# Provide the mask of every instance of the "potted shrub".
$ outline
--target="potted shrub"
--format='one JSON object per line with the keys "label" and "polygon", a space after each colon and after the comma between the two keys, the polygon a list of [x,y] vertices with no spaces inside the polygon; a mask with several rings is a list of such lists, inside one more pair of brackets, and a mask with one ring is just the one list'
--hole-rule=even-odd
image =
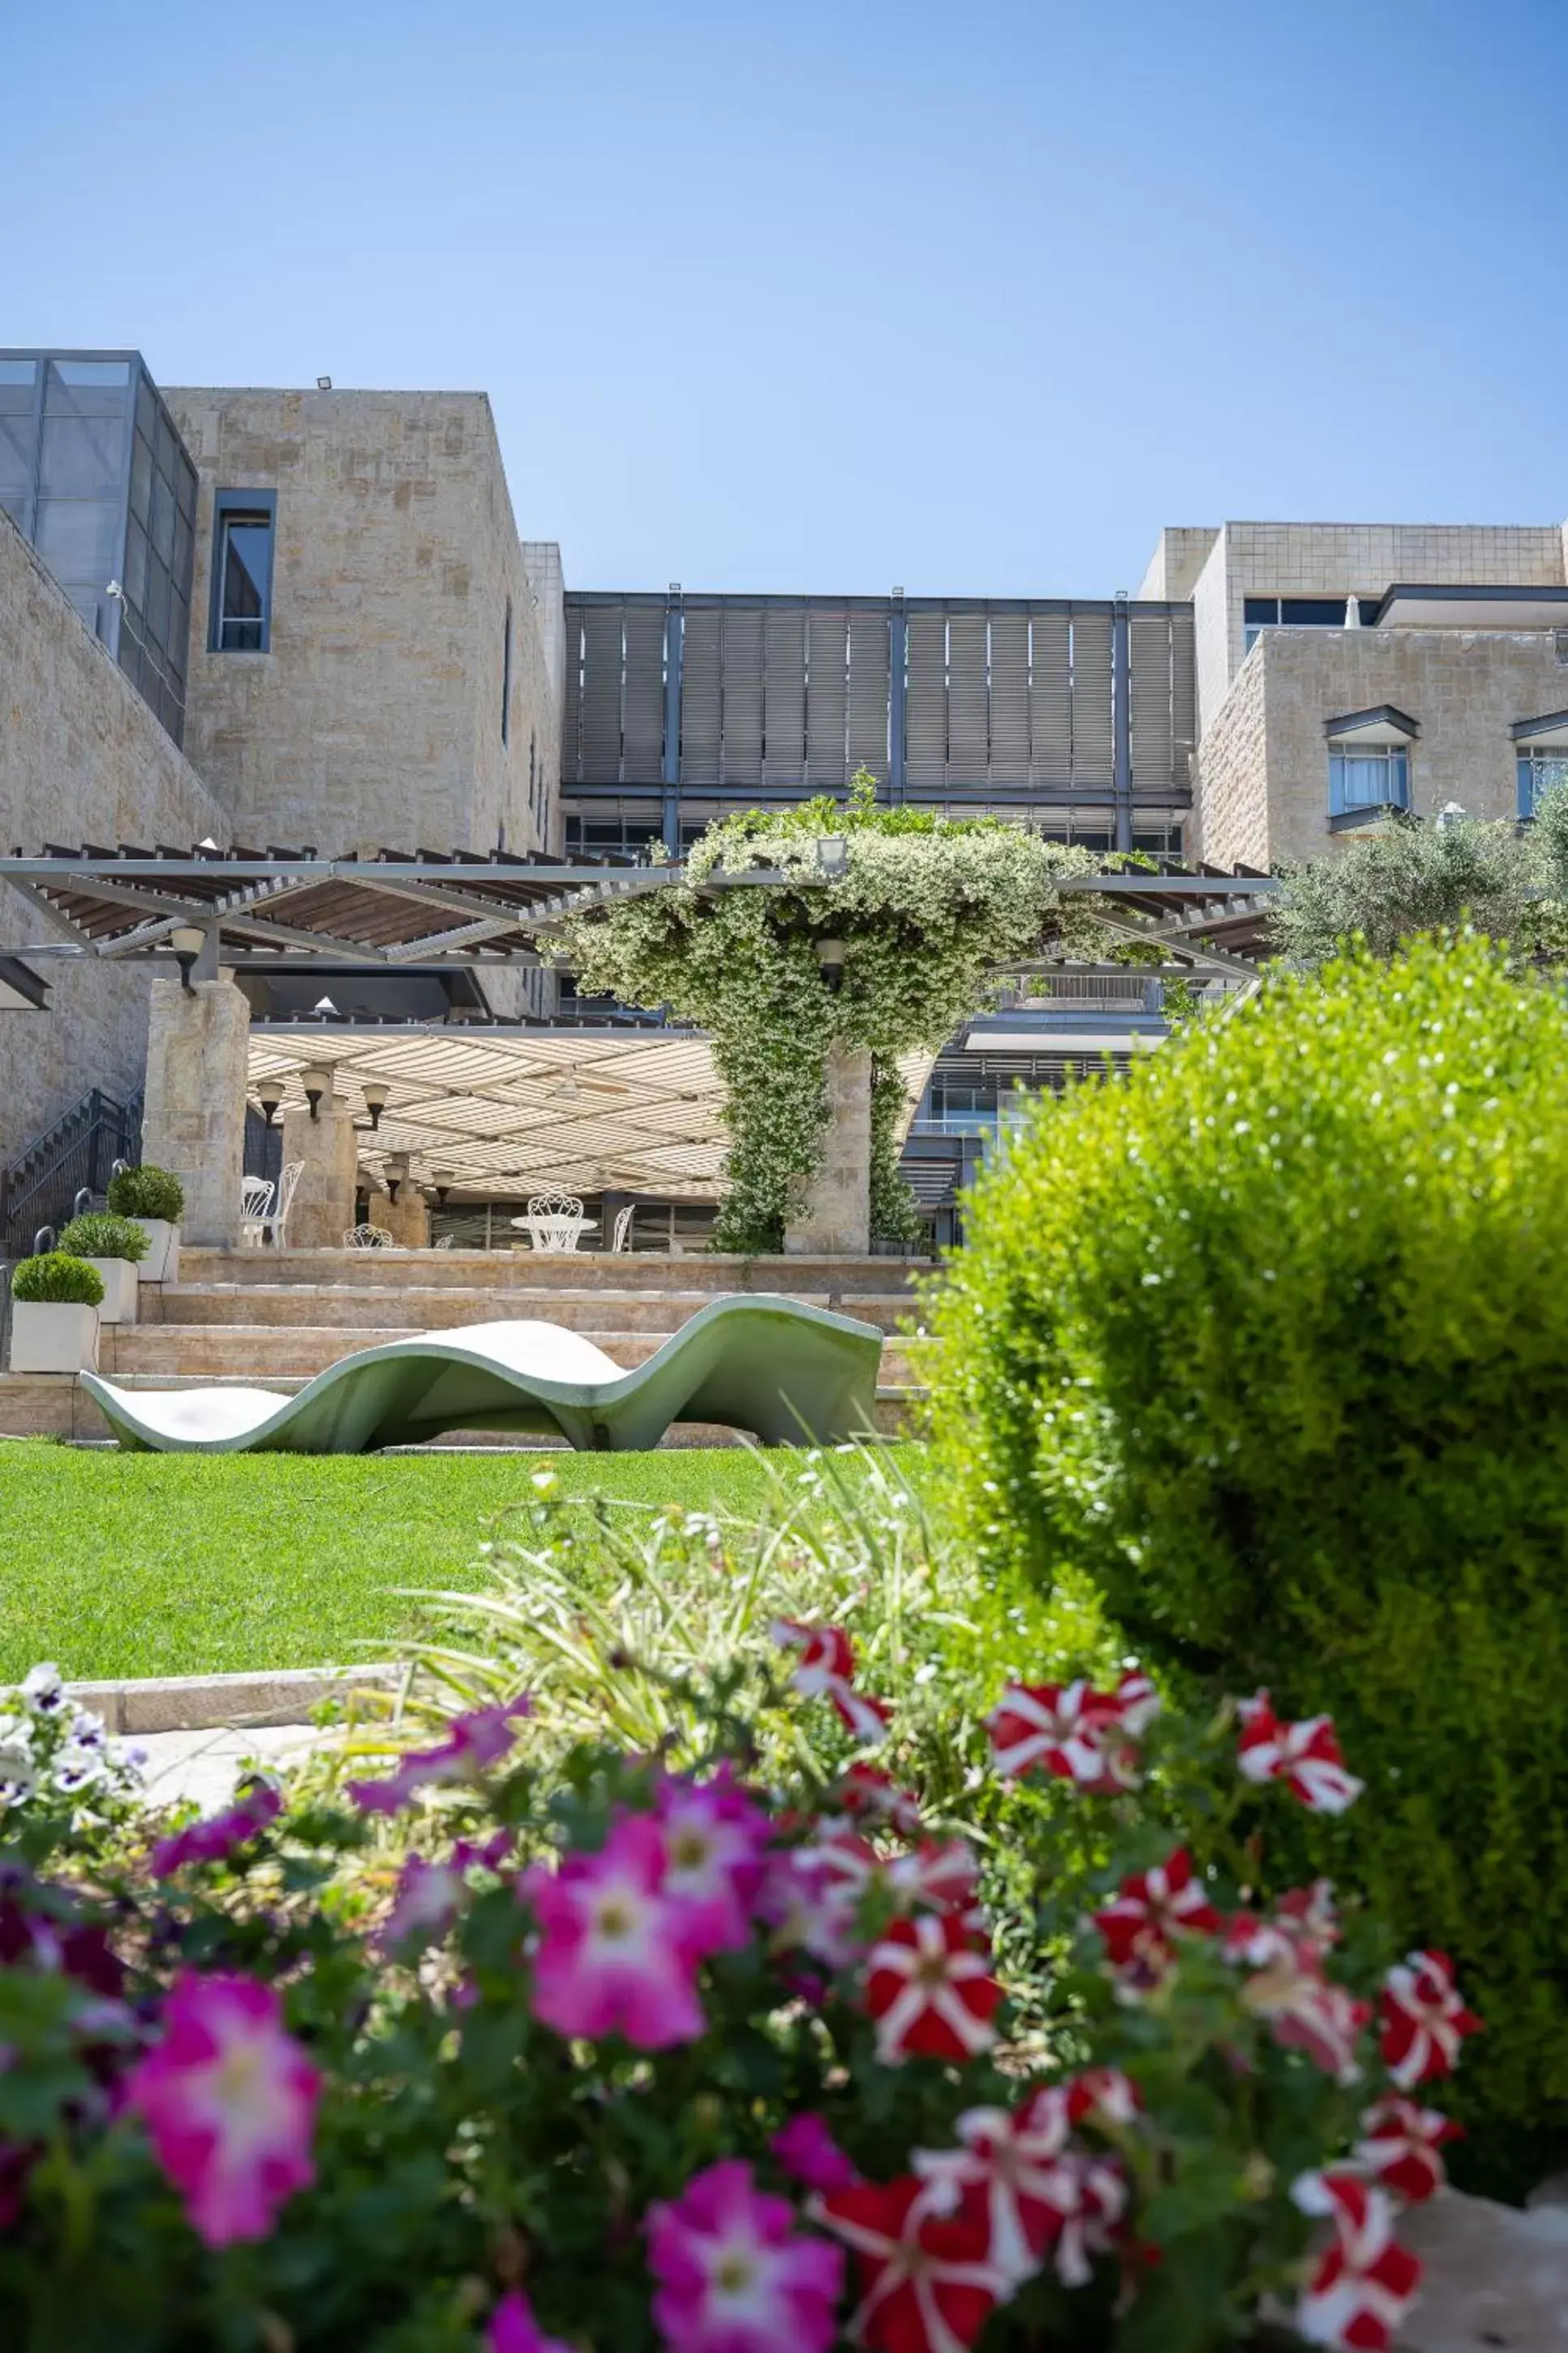
{"label": "potted shrub", "polygon": [[149,1250],[138,1271],[140,1282],[174,1282],[179,1278],[179,1224],[184,1206],[184,1189],[179,1178],[163,1168],[146,1165],[119,1171],[111,1179],[106,1195],[109,1211],[139,1223],[147,1236]]}
{"label": "potted shrub", "polygon": [[104,1287],[99,1319],[103,1324],[133,1324],[137,1320],[138,1265],[148,1254],[148,1239],[138,1220],[109,1213],[87,1213],[71,1219],[60,1233],[58,1250],[94,1266]]}
{"label": "potted shrub", "polygon": [[9,1369],[16,1373],[69,1373],[96,1369],[103,1282],[95,1266],[57,1250],[31,1258],[18,1264],[12,1278],[13,1305]]}

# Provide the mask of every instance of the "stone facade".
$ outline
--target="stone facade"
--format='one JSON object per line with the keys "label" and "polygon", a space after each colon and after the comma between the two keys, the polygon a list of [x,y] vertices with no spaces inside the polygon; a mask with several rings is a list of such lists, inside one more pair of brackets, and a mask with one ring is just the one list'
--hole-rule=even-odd
{"label": "stone facade", "polygon": [[[227,823],[223,810],[5,513],[0,511],[0,842],[34,854],[47,841],[74,848],[83,842],[189,845],[204,837],[223,839]],[[123,1097],[141,1085],[146,1050],[150,974],[145,965],[120,968],[79,958],[50,958],[35,966],[51,984],[48,1012],[0,1014],[0,1162],[11,1158],[96,1085]],[[11,890],[0,891],[0,949],[14,950],[56,937],[50,923]]]}
{"label": "stone facade", "polygon": [[1253,649],[1201,747],[1194,828],[1198,854],[1219,865],[1321,858],[1347,836],[1329,828],[1326,721],[1387,703],[1416,722],[1420,733],[1410,747],[1411,803],[1415,814],[1430,818],[1452,800],[1478,818],[1507,818],[1518,812],[1513,725],[1568,707],[1568,664],[1558,659],[1556,633],[1398,628],[1382,630],[1281,629],[1265,633]]}
{"label": "stone facade", "polygon": [[[561,719],[550,654],[561,645],[563,621],[549,611],[550,563],[537,547],[531,567],[516,531],[489,405],[483,394],[185,389],[165,396],[200,476],[186,742],[191,759],[230,812],[232,838],[258,845],[312,846],[328,855],[387,847],[528,850],[554,836]],[[265,654],[208,651],[216,492],[271,490],[277,497],[269,649]]]}
{"label": "stone facade", "polygon": [[869,1181],[871,1138],[871,1055],[865,1050],[836,1045],[827,1052],[825,1075],[829,1105],[819,1166],[813,1177],[796,1185],[784,1239],[785,1255],[863,1255],[869,1249]]}
{"label": "stone facade", "polygon": [[178,979],[158,977],[152,984],[142,1158],[177,1176],[186,1191],[181,1235],[193,1245],[228,1249],[239,1241],[250,1008],[227,976],[184,988]]}

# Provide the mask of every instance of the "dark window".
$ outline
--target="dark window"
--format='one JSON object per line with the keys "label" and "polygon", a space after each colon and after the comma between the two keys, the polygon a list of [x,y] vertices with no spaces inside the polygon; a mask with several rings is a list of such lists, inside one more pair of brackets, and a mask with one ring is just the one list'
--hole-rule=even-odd
{"label": "dark window", "polygon": [[512,602],[509,597],[506,605],[503,635],[503,655],[500,722],[500,734],[503,746],[510,743],[510,707],[511,696],[513,620]]}
{"label": "dark window", "polygon": [[276,501],[275,492],[218,491],[216,503],[211,650],[264,652],[269,649]]}
{"label": "dark window", "polygon": [[[1244,651],[1249,651],[1263,628],[1277,626],[1340,628],[1345,624],[1348,597],[1302,597],[1249,596],[1244,599]],[[1374,597],[1358,596],[1356,600],[1361,627],[1375,626],[1380,599]]]}

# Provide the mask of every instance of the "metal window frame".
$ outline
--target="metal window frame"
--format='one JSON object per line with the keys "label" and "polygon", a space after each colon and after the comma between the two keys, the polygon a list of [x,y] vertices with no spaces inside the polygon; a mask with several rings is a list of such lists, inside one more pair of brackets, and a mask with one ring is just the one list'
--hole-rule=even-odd
{"label": "metal window frame", "polygon": [[[277,540],[277,491],[237,489],[215,491],[207,651],[227,655],[268,655],[271,649],[271,627]],[[264,514],[269,518],[269,538],[259,647],[240,649],[225,646],[222,641],[223,558],[227,524],[232,517]]]}

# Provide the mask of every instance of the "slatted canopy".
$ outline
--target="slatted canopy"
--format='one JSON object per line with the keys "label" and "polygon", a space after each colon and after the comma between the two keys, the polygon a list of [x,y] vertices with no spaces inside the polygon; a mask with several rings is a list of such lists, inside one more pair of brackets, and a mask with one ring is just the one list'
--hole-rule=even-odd
{"label": "slatted canopy", "polygon": [[[379,1177],[393,1155],[410,1155],[416,1177],[484,1197],[558,1188],[580,1194],[617,1188],[675,1199],[711,1200],[718,1195],[725,1140],[720,1116],[723,1099],[708,1038],[691,1031],[474,1031],[439,1028],[302,1029],[288,1024],[253,1028],[249,1047],[248,1097],[259,1109],[263,1092],[287,1107],[306,1105],[302,1072],[330,1066],[336,1092],[353,1112],[367,1081],[389,1090],[378,1129],[361,1134],[361,1166]],[[925,1083],[931,1058],[914,1054],[901,1062],[911,1109]]]}
{"label": "slatted canopy", "polygon": [[319,858],[313,849],[78,848],[47,845],[41,855],[0,858],[0,875],[26,898],[51,934],[100,957],[124,961],[168,954],[171,933],[193,925],[213,934],[224,962],[283,951],[373,965],[476,961],[537,962],[537,944],[568,912],[616,897],[665,886],[679,870],[648,866],[628,857],[596,859],[384,849],[376,858]]}

